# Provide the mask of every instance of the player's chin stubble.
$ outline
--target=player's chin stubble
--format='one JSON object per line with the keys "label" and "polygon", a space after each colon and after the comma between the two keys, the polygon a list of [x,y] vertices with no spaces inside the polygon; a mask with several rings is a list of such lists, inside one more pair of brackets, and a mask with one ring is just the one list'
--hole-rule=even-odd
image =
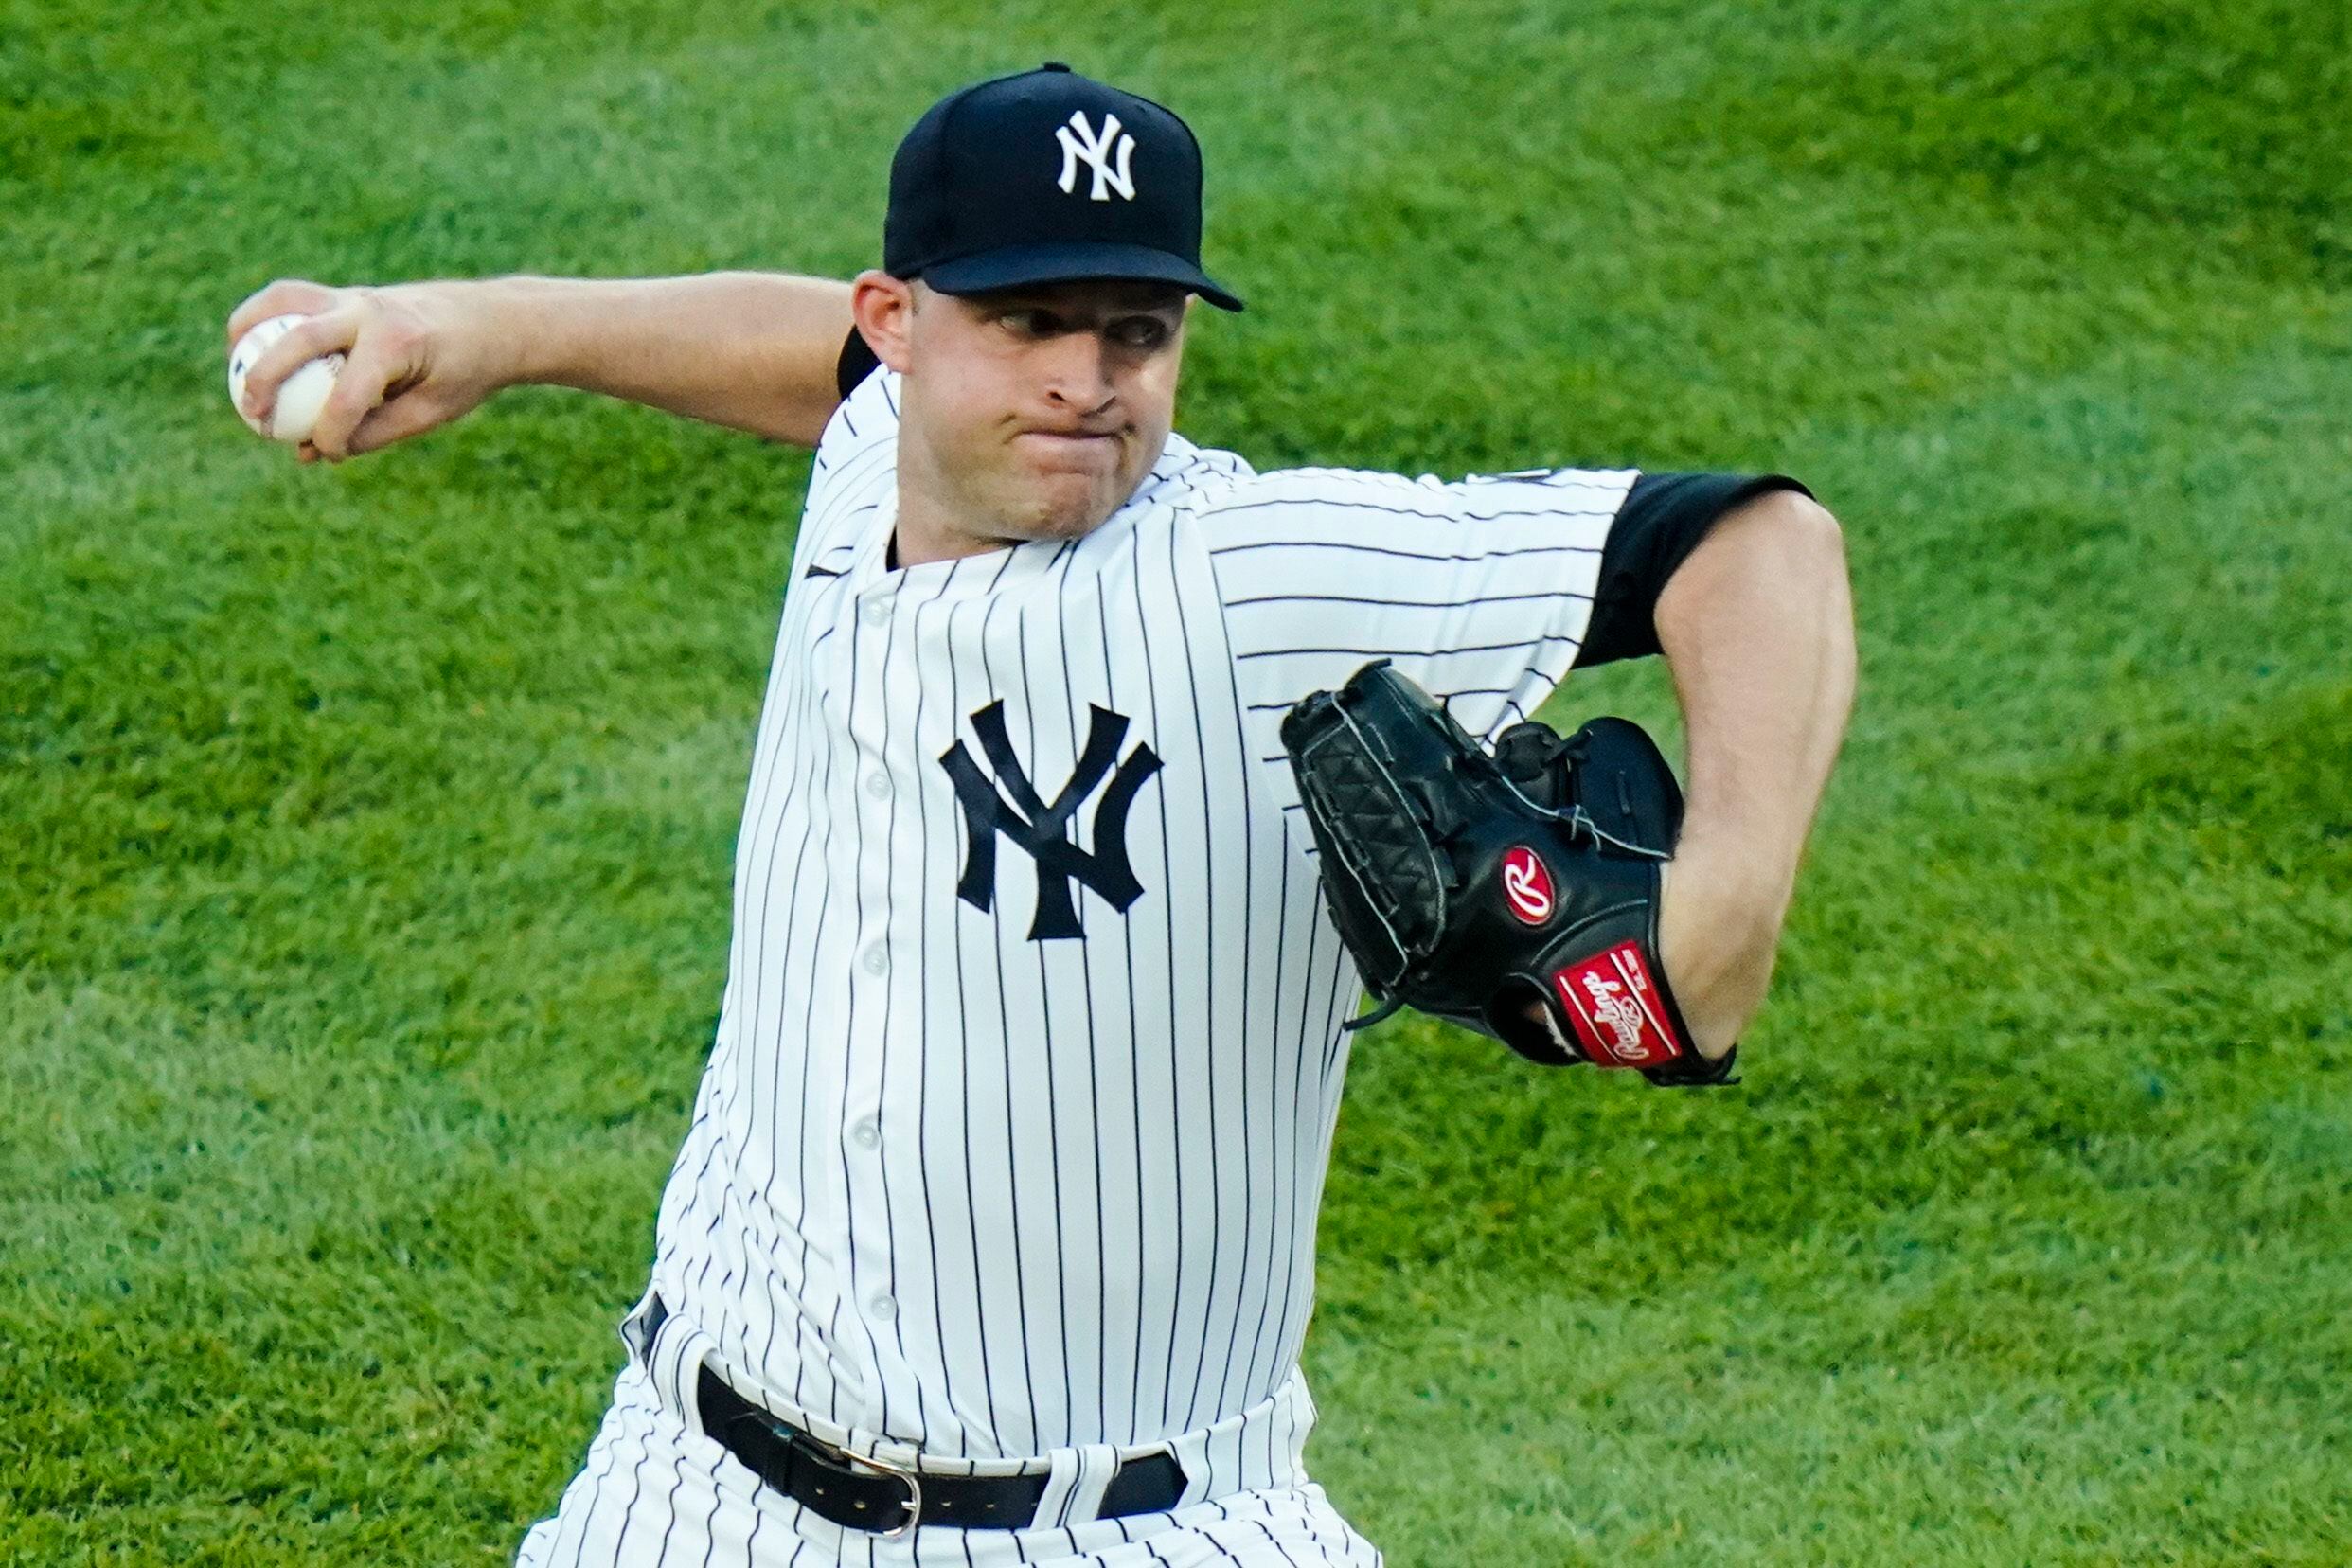
{"label": "player's chin stubble", "polygon": [[1082,537],[1103,524],[1134,490],[1134,482],[1123,472],[1091,475],[1074,472],[1038,473],[1033,472],[1007,476],[1004,506],[994,508],[1009,539],[1050,540]]}
{"label": "player's chin stubble", "polygon": [[1059,540],[1081,537],[1098,527],[1117,508],[1119,498],[1090,493],[1075,499],[1047,495],[1033,496],[1026,504],[1015,508],[1007,530],[1007,537],[1024,540]]}

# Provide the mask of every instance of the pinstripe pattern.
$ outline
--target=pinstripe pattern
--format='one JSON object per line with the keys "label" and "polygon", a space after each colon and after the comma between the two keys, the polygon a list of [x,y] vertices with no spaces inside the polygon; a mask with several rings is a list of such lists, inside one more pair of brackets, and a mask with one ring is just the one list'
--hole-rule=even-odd
{"label": "pinstripe pattern", "polygon": [[[920,1532],[965,1561],[1373,1563],[1298,1469],[1311,1412],[1295,1368],[1312,1301],[1313,1228],[1348,1050],[1339,1026],[1360,987],[1325,914],[1277,732],[1290,703],[1386,656],[1487,734],[1533,710],[1570,667],[1589,616],[1601,543],[1634,474],[1570,472],[1452,483],[1326,469],[1266,473],[1174,437],[1138,495],[1091,535],[892,571],[883,550],[896,519],[896,376],[881,371],[842,405],[818,449],[753,757],[738,858],[730,973],[709,1066],[662,1204],[652,1282],[678,1322],[632,1371],[559,1516],[533,1533],[525,1561],[553,1564],[891,1559],[893,1554],[751,1490],[652,1391],[691,1384],[686,1344],[752,1397],[837,1443],[953,1471],[1171,1441],[1202,1501],[1155,1521],[1087,1521],[1054,1531]],[[1017,835],[1078,777],[1062,840],[1088,871],[1054,873]],[[1104,860],[1109,772],[1079,775],[1101,724],[1118,731],[1091,754],[1124,780],[1126,894]],[[1083,940],[1047,929],[1047,877],[1065,876]],[[1022,812],[1000,833],[976,810]]]}

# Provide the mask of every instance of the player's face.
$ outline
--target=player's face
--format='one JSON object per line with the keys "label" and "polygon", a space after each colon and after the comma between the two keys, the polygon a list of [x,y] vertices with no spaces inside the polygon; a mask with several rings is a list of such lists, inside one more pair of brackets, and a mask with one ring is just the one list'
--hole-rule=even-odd
{"label": "player's face", "polygon": [[912,309],[904,318],[905,356],[900,454],[902,487],[911,479],[942,507],[949,526],[976,544],[1081,536],[1098,526],[1134,492],[1159,457],[1171,426],[1189,296],[1172,286],[1127,281],[1085,281],[957,297],[914,285]]}

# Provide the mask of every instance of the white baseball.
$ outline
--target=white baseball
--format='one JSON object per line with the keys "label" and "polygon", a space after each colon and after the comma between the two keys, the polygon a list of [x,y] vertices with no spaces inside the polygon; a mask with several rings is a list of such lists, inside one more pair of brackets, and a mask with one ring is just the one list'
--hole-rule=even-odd
{"label": "white baseball", "polygon": [[241,418],[258,434],[281,442],[296,444],[308,439],[346,358],[337,351],[310,361],[297,367],[279,386],[267,427],[244,415],[242,401],[246,373],[277,339],[308,317],[298,314],[283,314],[258,323],[242,335],[229,355],[228,391]]}

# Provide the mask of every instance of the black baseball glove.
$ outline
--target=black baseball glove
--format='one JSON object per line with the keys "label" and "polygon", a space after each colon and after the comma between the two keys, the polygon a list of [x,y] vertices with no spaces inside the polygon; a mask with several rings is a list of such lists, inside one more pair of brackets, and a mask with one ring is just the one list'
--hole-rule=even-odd
{"label": "black baseball glove", "polygon": [[1692,1087],[1732,1081],[1733,1054],[1709,1061],[1693,1045],[1657,954],[1660,870],[1678,836],[1684,804],[1671,769],[1643,728],[1624,719],[1597,718],[1565,739],[1542,723],[1520,722],[1502,732],[1490,756],[1418,686],[1381,661],[1365,666],[1336,692],[1314,692],[1286,714],[1281,731],[1322,863],[1322,886],[1335,923],[1381,1008],[1349,1025],[1359,1028],[1406,1005],[1492,1036],[1537,1062],[1638,1068],[1652,1083]]}

